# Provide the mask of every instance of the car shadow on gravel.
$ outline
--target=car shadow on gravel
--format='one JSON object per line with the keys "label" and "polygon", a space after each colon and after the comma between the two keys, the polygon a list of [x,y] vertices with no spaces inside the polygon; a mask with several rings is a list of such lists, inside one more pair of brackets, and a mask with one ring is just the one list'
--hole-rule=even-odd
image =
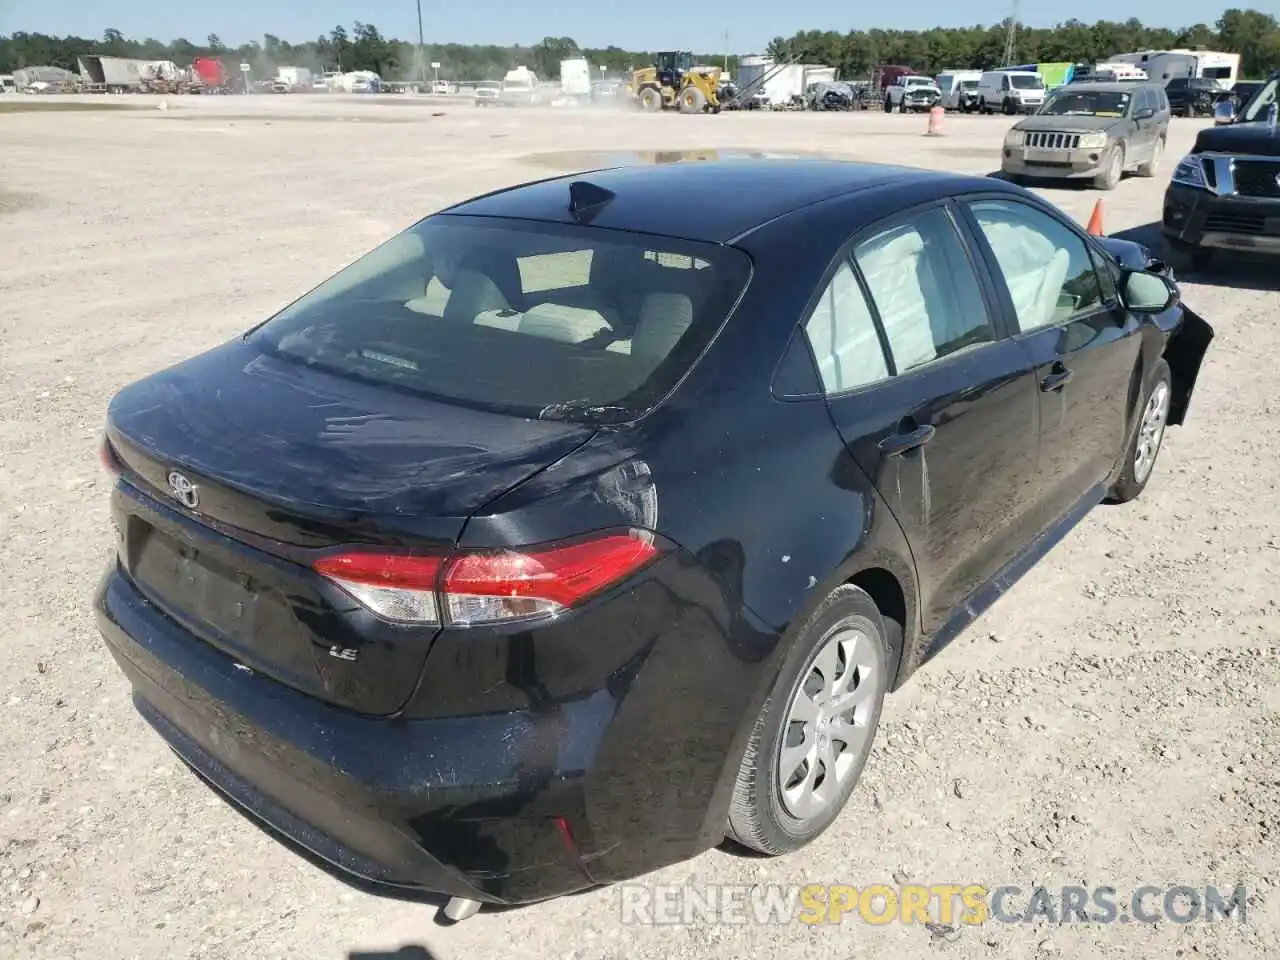
{"label": "car shadow on gravel", "polygon": [[[1275,271],[1275,260],[1243,252],[1221,250],[1215,252],[1212,260],[1206,268],[1198,270],[1175,269],[1177,278],[1193,283],[1242,290],[1265,291],[1280,291],[1280,278]],[[1108,234],[1112,237],[1141,244],[1147,247],[1157,256],[1163,256],[1164,241],[1159,221]]]}
{"label": "car shadow on gravel", "polygon": [[438,960],[437,956],[424,946],[414,944],[403,946],[394,951],[352,951],[348,953],[347,960]]}

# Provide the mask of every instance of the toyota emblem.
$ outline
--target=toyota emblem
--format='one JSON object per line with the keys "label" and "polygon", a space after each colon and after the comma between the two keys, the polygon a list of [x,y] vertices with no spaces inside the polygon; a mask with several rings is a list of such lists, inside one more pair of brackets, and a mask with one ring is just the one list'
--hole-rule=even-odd
{"label": "toyota emblem", "polygon": [[170,491],[173,497],[189,509],[195,509],[199,503],[198,487],[182,474],[176,471],[171,471],[167,478]]}

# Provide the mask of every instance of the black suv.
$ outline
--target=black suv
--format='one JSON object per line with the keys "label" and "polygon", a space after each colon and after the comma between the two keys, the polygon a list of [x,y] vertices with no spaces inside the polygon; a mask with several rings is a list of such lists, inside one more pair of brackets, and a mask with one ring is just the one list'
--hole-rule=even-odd
{"label": "black suv", "polygon": [[1276,72],[1237,113],[1230,101],[1219,102],[1214,111],[1219,124],[1200,131],[1191,152],[1176,166],[1164,199],[1162,225],[1166,243],[1166,259],[1177,268],[1201,268],[1207,265],[1213,250],[1224,249],[1280,254],[1280,133],[1276,126],[1277,92],[1280,87],[1280,71]]}
{"label": "black suv", "polygon": [[1165,89],[1174,115],[1186,117],[1206,116],[1212,113],[1216,103],[1221,99],[1224,92],[1222,88],[1212,80],[1199,78],[1177,77],[1166,82]]}

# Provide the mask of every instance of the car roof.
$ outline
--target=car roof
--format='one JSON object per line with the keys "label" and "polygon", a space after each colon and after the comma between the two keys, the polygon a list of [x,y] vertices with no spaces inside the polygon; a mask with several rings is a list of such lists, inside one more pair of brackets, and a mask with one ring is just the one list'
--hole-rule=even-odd
{"label": "car roof", "polygon": [[974,178],[916,168],[838,160],[753,158],[606,168],[520,185],[477,197],[442,210],[441,214],[523,219],[560,223],[574,223],[568,208],[570,183],[582,180],[616,195],[591,221],[592,226],[725,244],[770,221],[811,204],[861,191],[871,191],[913,183],[933,186],[942,193]]}

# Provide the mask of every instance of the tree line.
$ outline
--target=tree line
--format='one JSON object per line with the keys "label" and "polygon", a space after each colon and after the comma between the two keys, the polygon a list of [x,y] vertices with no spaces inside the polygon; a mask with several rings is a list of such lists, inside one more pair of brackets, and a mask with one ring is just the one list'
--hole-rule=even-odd
{"label": "tree line", "polygon": [[[314,39],[295,44],[272,35],[231,48],[213,33],[201,44],[184,38],[168,41],[126,38],[117,30],[108,28],[100,39],[18,32],[0,38],[0,74],[25,67],[54,66],[75,71],[77,57],[91,55],[173,61],[185,67],[197,56],[215,56],[251,65],[256,76],[272,74],[278,66],[301,66],[315,70],[370,70],[389,80],[432,79],[436,73],[428,65],[438,61],[440,78],[455,80],[499,79],[513,67],[524,64],[546,80],[558,78],[560,60],[579,55],[615,76],[652,61],[652,51],[629,51],[620,47],[582,48],[570,37],[548,37],[531,46],[427,44],[420,51],[416,43],[385,37],[375,25],[357,22],[349,29],[341,25]],[[1242,54],[1242,76],[1261,77],[1280,67],[1280,24],[1275,16],[1255,10],[1229,9],[1216,22],[1175,29],[1145,26],[1136,19],[1088,24],[1072,19],[1050,28],[1018,27],[1013,62],[1096,62],[1118,52],[1179,47],[1198,47]],[[845,79],[868,77],[879,64],[902,64],[930,74],[949,68],[986,68],[1003,65],[1008,24],[908,31],[890,30],[806,31],[789,38],[777,37],[767,46],[768,55],[836,66]],[[720,64],[736,71],[736,56],[706,52],[695,55],[699,62]]]}
{"label": "tree line", "polygon": [[[1091,24],[1071,19],[1050,28],[1017,27],[1013,64],[1048,62],[1095,63],[1122,52],[1196,47],[1223,52],[1241,53],[1241,77],[1263,78],[1280,67],[1280,24],[1275,16],[1255,10],[1230,8],[1211,26],[1202,23],[1178,29],[1146,26],[1133,17],[1123,22],[1101,21]],[[921,31],[870,30],[842,34],[832,31],[806,31],[789,38],[775,37],[767,52],[776,57],[798,56],[804,61],[836,66],[845,78],[867,77],[878,64],[902,64],[932,75],[950,68],[987,69],[1003,65],[1008,34],[1007,22],[999,25],[933,29]]]}

